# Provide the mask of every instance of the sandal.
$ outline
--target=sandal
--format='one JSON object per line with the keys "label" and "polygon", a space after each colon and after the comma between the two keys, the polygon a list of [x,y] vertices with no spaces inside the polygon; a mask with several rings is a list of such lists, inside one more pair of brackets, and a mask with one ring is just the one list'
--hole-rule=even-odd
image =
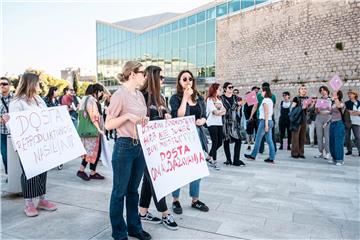
{"label": "sandal", "polygon": [[209,210],[209,208],[204,204],[206,203],[204,203],[199,200],[195,201],[197,202],[192,202],[192,208],[194,208],[204,212],[208,212]]}

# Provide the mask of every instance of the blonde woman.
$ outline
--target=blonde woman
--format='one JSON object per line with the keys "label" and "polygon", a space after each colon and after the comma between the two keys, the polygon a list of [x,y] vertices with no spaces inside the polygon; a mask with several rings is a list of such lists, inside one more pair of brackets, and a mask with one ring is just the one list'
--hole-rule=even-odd
{"label": "blonde woman", "polygon": [[[119,75],[119,79],[122,84],[116,92],[112,95],[109,106],[107,110],[107,118],[105,124],[106,130],[116,129],[118,137],[115,143],[112,157],[113,179],[113,186],[110,203],[110,217],[112,228],[112,237],[115,239],[127,239],[128,235],[140,239],[146,240],[151,239],[151,235],[143,230],[138,210],[139,200],[138,188],[145,169],[145,160],[136,129],[136,124],[146,124],[148,120],[147,115],[147,107],[142,93],[138,90],[145,82],[144,74],[145,70],[141,63],[134,61],[129,61],[125,63],[122,71]],[[126,211],[127,225],[123,217],[124,200],[126,195]]]}
{"label": "blonde woman", "polygon": [[[46,190],[46,185],[47,173],[45,172],[30,179],[26,178],[24,171],[23,170],[21,177],[21,184],[24,200],[25,198],[25,206],[24,213],[29,217],[34,217],[39,214],[38,209],[53,211],[57,209],[56,205],[45,198]],[[24,73],[15,94],[15,98],[10,102],[9,112],[18,112],[22,111],[35,110],[43,108],[47,108],[46,104],[43,100],[37,93],[40,89],[39,84],[40,80],[38,75],[31,73]],[[35,207],[33,199],[40,196],[40,199],[37,207]]]}

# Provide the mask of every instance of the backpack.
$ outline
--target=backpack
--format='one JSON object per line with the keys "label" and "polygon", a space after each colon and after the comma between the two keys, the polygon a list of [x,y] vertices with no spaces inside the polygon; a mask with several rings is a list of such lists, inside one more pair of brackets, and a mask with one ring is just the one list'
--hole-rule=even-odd
{"label": "backpack", "polygon": [[352,125],[351,121],[350,114],[349,110],[345,108],[344,112],[342,113],[340,108],[339,110],[341,114],[342,120],[345,126],[345,128],[350,129]]}

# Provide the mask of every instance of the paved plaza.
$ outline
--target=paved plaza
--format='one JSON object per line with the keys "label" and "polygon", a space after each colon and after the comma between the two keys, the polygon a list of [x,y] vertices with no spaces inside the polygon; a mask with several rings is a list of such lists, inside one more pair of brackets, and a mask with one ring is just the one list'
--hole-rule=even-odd
{"label": "paved plaza", "polygon": [[[316,148],[306,147],[306,159],[289,159],[290,151],[278,151],[276,164],[272,165],[263,162],[266,156],[260,154],[255,162],[248,162],[245,168],[222,165],[220,171],[210,170],[210,176],[202,180],[200,198],[211,209],[207,214],[191,209],[187,186],[182,189],[181,200],[184,210],[182,215],[176,215],[175,218],[180,227],[179,231],[171,231],[160,225],[144,224],[144,229],[150,233],[154,239],[359,239],[360,224],[359,211],[359,156],[346,157],[345,164],[340,167],[328,164],[326,160],[313,158],[317,152]],[[2,191],[1,204],[1,239],[111,239],[111,229],[109,219],[109,201],[112,185],[112,173],[100,164],[98,171],[108,177],[103,181],[92,180],[87,183],[75,176],[81,160],[75,160],[64,165],[64,170],[53,170],[48,172],[47,197],[58,204],[57,212],[47,212],[41,211],[39,217],[29,218],[23,213],[24,201],[19,196]],[[224,160],[223,150],[220,149],[220,162]],[[155,210],[152,202],[151,212],[161,216]],[[171,207],[171,198],[168,198],[168,206]],[[242,154],[246,152],[243,145]],[[4,186],[4,176],[1,184]]]}

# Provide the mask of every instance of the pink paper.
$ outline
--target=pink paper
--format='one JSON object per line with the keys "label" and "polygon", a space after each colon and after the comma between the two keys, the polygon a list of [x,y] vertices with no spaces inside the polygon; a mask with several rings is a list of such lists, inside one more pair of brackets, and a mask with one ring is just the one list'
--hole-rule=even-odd
{"label": "pink paper", "polygon": [[338,91],[341,87],[343,84],[343,83],[339,76],[337,75],[335,75],[330,81],[329,83],[331,87],[334,91]]}
{"label": "pink paper", "polygon": [[305,99],[303,102],[304,107],[305,106],[309,106],[311,104],[312,100],[311,98],[307,98],[309,99]]}
{"label": "pink paper", "polygon": [[258,103],[256,93],[257,92],[253,91],[249,93],[245,96],[247,104],[249,105],[247,106],[250,106]]}
{"label": "pink paper", "polygon": [[317,99],[315,107],[318,108],[323,109],[330,108],[331,106],[331,104],[329,100],[325,99]]}

